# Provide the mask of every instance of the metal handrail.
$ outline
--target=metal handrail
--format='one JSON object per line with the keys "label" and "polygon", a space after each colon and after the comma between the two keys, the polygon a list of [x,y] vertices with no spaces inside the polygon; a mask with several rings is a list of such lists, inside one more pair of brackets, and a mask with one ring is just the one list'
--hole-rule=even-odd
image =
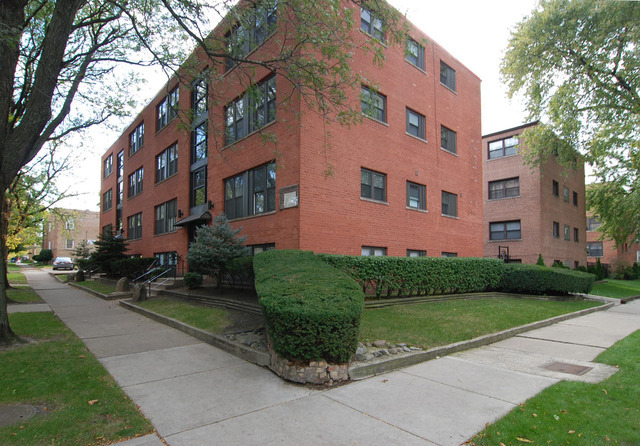
{"label": "metal handrail", "polygon": [[150,274],[155,270],[154,265],[156,265],[157,261],[157,259],[156,259],[147,267],[147,271],[138,277],[133,280],[132,282],[135,283],[140,279]]}
{"label": "metal handrail", "polygon": [[[174,267],[170,267],[166,269],[166,270],[159,274],[151,278],[146,280],[144,283],[146,285],[145,290],[148,298],[150,297],[151,289],[151,283],[168,273],[170,273],[173,269],[174,271]],[[171,279],[171,277],[167,277],[162,283],[156,285],[156,287],[161,285],[165,283]]]}

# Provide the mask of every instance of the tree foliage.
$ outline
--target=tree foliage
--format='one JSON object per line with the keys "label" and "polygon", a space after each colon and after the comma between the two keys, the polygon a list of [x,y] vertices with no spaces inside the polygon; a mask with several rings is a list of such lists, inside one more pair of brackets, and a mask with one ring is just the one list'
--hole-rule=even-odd
{"label": "tree foliage", "polygon": [[541,0],[536,10],[515,28],[501,68],[510,96],[522,95],[531,119],[541,119],[545,124],[527,130],[523,135],[528,148],[530,161],[541,164],[553,153],[561,163],[574,167],[580,160],[579,153],[592,166],[599,185],[588,190],[588,205],[603,222],[601,229],[605,234],[620,243],[640,234],[640,98],[640,3],[631,1],[583,0]]}
{"label": "tree foliage", "polygon": [[105,234],[103,235],[99,235],[99,240],[94,243],[95,249],[89,257],[88,264],[94,265],[98,267],[100,271],[108,275],[112,274],[116,270],[115,266],[115,262],[128,258],[125,253],[128,249],[128,244],[124,238],[110,234]]}

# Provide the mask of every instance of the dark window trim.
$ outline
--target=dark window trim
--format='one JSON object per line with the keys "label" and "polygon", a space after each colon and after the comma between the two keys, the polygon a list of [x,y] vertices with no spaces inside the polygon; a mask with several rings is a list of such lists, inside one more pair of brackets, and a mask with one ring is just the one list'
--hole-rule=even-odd
{"label": "dark window trim", "polygon": [[[406,133],[422,140],[426,140],[426,116],[414,110],[407,107],[406,110]],[[415,117],[418,121],[417,126],[411,123],[411,117]]]}
{"label": "dark window trim", "polygon": [[224,114],[225,124],[225,147],[233,144],[251,135],[277,119],[277,80],[276,75],[272,73],[261,81],[249,89],[241,96],[228,104],[225,108]]}
{"label": "dark window trim", "polygon": [[[406,184],[406,207],[409,209],[426,211],[427,207],[426,198],[426,186],[415,182],[407,181]],[[411,204],[413,196],[411,194],[412,186],[417,188],[418,194],[417,198],[418,202],[418,206],[412,206]]]}
{"label": "dark window trim", "polygon": [[[386,174],[368,169],[364,168],[361,168],[361,198],[372,201],[383,203],[387,203],[387,178]],[[363,183],[363,174],[370,174],[370,184]],[[376,187],[376,178],[382,178],[383,182],[383,187]],[[377,190],[382,190],[382,198],[376,198],[376,195],[380,197],[380,193],[376,193]]]}
{"label": "dark window trim", "polygon": [[[498,221],[489,223],[489,241],[505,241],[522,240],[522,229],[521,220],[509,220],[507,221]],[[516,224],[518,225],[518,229],[509,229],[509,224],[513,225]],[[501,231],[497,230],[497,226],[502,226]],[[515,236],[517,233],[517,237]]]}
{"label": "dark window trim", "polygon": [[454,131],[443,125],[441,125],[441,149],[453,154],[457,154],[457,132]]}
{"label": "dark window trim", "polygon": [[456,71],[451,67],[443,61],[441,59],[440,64],[440,84],[446,87],[453,92],[457,92],[456,77]]}
{"label": "dark window trim", "polygon": [[[424,46],[411,37],[407,36],[405,47],[405,60],[417,68],[424,72],[425,70],[425,50]],[[416,46],[418,53],[416,56],[408,47],[412,44]]]}
{"label": "dark window trim", "polygon": [[127,230],[127,240],[137,240],[142,238],[142,231],[143,225],[142,216],[142,212],[140,212],[128,217]]}
{"label": "dark window trim", "polygon": [[[495,140],[487,142],[488,156],[489,160],[499,159],[505,157],[514,156],[518,153],[517,149],[519,145],[519,135],[513,135],[500,139]],[[492,149],[491,146],[497,143],[501,143],[499,148]],[[505,144],[510,140],[515,140],[515,144],[509,145]]]}
{"label": "dark window trim", "polygon": [[258,216],[275,212],[276,208],[276,161],[271,161],[231,177],[225,179],[223,183],[224,191],[224,207],[226,215],[230,220]]}
{"label": "dark window trim", "polygon": [[140,167],[133,172],[128,178],[128,199],[138,195],[143,192],[143,188],[144,168]]}
{"label": "dark window trim", "polygon": [[[157,184],[168,179],[177,174],[178,170],[178,143],[173,143],[163,151],[155,157],[155,183]],[[175,157],[171,160],[170,158],[171,153],[175,153]],[[159,162],[162,161],[163,163],[162,167],[159,167]]]}
{"label": "dark window trim", "polygon": [[361,113],[365,116],[379,122],[387,124],[387,97],[369,86],[361,85]]}
{"label": "dark window trim", "polygon": [[129,157],[130,157],[139,151],[143,147],[144,143],[144,120],[130,133],[129,138]]}
{"label": "dark window trim", "polygon": [[[154,223],[154,235],[160,235],[168,233],[172,233],[176,231],[175,224],[177,220],[177,198],[174,198],[154,207],[154,214],[155,218]],[[165,214],[160,218],[158,217],[159,213]]]}
{"label": "dark window trim", "polygon": [[[458,195],[453,193],[449,192],[443,190],[441,194],[441,202],[442,200],[441,206],[442,216],[450,217],[454,218],[458,218],[459,214],[458,211]],[[453,198],[451,197],[455,197],[453,204],[449,201]],[[453,209],[449,208],[453,207]]]}
{"label": "dark window trim", "polygon": [[[491,200],[520,197],[519,177],[513,177],[509,178],[498,180],[488,182],[488,199]],[[507,187],[507,183],[515,180],[518,182],[517,186]],[[498,189],[492,189],[492,185],[497,185],[502,186]]]}
{"label": "dark window trim", "polygon": [[[361,7],[361,24],[360,28],[364,33],[381,42],[386,44],[386,38],[385,25],[383,20],[378,17],[368,9]],[[365,19],[366,15],[369,15],[369,20]],[[379,22],[379,26],[375,26],[377,25],[376,21]]]}

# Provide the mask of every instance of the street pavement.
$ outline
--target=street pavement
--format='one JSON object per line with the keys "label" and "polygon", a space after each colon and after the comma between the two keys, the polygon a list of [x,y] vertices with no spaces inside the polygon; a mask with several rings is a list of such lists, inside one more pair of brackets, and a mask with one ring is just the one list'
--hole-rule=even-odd
{"label": "street pavement", "polygon": [[157,434],[122,442],[124,446],[237,445],[303,444],[308,445],[459,445],[518,405],[560,380],[599,382],[616,372],[616,368],[591,362],[599,353],[640,328],[640,300],[524,333],[487,346],[463,352],[328,390],[317,390],[283,381],[269,370],[247,362],[185,334],[120,307],[116,302],[103,300],[57,281],[43,270],[24,269],[29,284],[47,302],[37,306],[44,312],[49,306],[82,340],[156,428]]}

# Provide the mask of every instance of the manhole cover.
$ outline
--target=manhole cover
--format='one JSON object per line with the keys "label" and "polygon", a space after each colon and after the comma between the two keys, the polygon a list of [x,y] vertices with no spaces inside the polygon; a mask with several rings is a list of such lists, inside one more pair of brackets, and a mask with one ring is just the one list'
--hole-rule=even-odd
{"label": "manhole cover", "polygon": [[35,407],[30,405],[19,405],[4,406],[0,407],[0,427],[3,427],[15,424],[19,422],[28,420],[35,415],[37,411]]}
{"label": "manhole cover", "polygon": [[589,367],[572,364],[559,362],[554,362],[544,367],[544,368],[551,371],[569,374],[581,376],[594,368]]}

